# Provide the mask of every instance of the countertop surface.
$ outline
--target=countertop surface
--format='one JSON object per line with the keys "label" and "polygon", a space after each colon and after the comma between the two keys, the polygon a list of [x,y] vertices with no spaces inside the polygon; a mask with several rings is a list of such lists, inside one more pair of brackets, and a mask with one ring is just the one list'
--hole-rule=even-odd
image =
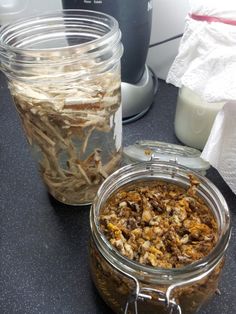
{"label": "countertop surface", "polygon": [[[89,217],[89,207],[70,207],[59,203],[49,196],[46,189],[39,176],[36,163],[32,159],[31,154],[20,124],[19,118],[13,105],[3,75],[0,73],[0,314],[12,314],[16,313],[25,314],[76,314],[80,313],[89,314],[112,313],[99,296],[94,287],[90,277],[88,263]],[[123,129],[123,145],[134,143],[137,139],[148,139],[178,143],[174,133],[173,124],[177,92],[176,88],[160,80],[159,89],[152,107],[144,117],[135,122],[125,125]],[[229,205],[232,216],[233,231],[220,284],[221,295],[215,295],[211,302],[200,311],[201,314],[236,314],[236,235],[235,231],[236,221],[236,197],[226,185],[216,170],[211,168],[207,175],[220,189]]]}

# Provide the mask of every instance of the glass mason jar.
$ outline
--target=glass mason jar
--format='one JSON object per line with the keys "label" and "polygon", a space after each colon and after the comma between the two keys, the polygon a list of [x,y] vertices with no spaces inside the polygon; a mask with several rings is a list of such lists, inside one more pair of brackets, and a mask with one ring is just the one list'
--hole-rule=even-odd
{"label": "glass mason jar", "polygon": [[120,75],[120,59],[124,50],[120,41],[121,35],[117,21],[113,18],[102,13],[82,10],[65,10],[55,13],[36,17],[20,21],[2,28],[0,34],[0,53],[1,69],[8,78],[9,88],[23,125],[28,141],[39,164],[42,177],[47,186],[50,193],[58,200],[66,204],[77,205],[91,203],[95,196],[98,188],[105,178],[118,167],[121,159],[122,123],[122,117],[120,95],[121,80]]}
{"label": "glass mason jar", "polygon": [[230,237],[230,219],[228,207],[221,193],[208,179],[195,173],[194,174],[200,182],[197,193],[206,203],[212,211],[218,224],[218,242],[209,255],[198,261],[180,268],[171,269],[157,268],[140,264],[121,255],[109,242],[99,228],[99,213],[104,204],[111,195],[126,184],[151,180],[164,180],[185,187],[189,187],[189,174],[194,172],[185,167],[168,162],[147,162],[125,166],[111,175],[101,186],[91,209],[90,218],[91,234],[90,263],[92,278],[101,296],[115,313],[164,313],[195,313],[216,291],[220,274],[224,263],[224,256]]}
{"label": "glass mason jar", "polygon": [[176,135],[181,142],[189,146],[199,149],[203,149],[207,141],[211,131],[215,118],[217,114],[224,106],[225,102],[209,103],[205,101],[197,94],[188,88],[184,86],[179,90],[176,109],[174,126]]}

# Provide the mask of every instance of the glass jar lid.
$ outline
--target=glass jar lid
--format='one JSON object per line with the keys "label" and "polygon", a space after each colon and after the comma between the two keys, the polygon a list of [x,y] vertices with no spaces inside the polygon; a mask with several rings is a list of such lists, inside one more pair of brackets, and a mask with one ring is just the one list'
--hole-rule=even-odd
{"label": "glass jar lid", "polygon": [[173,144],[163,142],[147,140],[139,140],[135,144],[124,147],[123,151],[124,159],[125,163],[145,162],[150,161],[162,161],[174,163],[184,166],[205,175],[206,170],[210,168],[210,164],[202,159],[200,156],[201,155],[201,151],[191,147]]}

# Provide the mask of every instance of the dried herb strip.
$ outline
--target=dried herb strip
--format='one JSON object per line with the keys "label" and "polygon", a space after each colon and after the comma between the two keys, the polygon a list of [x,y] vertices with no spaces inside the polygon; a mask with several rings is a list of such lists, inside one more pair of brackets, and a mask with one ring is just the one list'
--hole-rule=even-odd
{"label": "dried herb strip", "polygon": [[[68,82],[55,83],[51,78],[47,81],[47,73],[46,69],[39,69],[38,78],[34,77],[34,83],[30,84],[25,82],[12,80],[9,85],[10,90],[19,113],[29,142],[39,162],[42,176],[51,194],[58,200],[68,204],[81,204],[91,202],[95,196],[98,188],[104,179],[118,167],[121,159],[121,147],[116,147],[115,138],[115,117],[120,109],[120,75],[118,69],[113,72],[105,73],[100,76],[92,76],[86,79],[72,80]],[[74,76],[77,69],[63,69],[70,72],[64,73],[65,77]],[[91,64],[80,64],[79,70],[87,71]]]}

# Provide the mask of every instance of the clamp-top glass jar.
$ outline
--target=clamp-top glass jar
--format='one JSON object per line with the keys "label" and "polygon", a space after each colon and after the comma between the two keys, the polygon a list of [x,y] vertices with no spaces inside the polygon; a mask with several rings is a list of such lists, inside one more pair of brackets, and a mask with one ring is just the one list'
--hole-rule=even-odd
{"label": "clamp-top glass jar", "polygon": [[27,138],[39,163],[42,176],[51,194],[58,200],[64,203],[73,205],[90,203],[95,196],[98,188],[104,179],[117,168],[121,159],[122,115],[120,101],[120,60],[123,50],[120,40],[121,36],[117,21],[108,15],[96,12],[81,10],[65,10],[60,12],[36,17],[3,27],[0,32],[0,52],[1,68],[9,80],[9,88],[22,121]]}
{"label": "clamp-top glass jar", "polygon": [[[228,207],[221,193],[209,180],[185,167],[168,162],[144,162],[123,167],[111,175],[102,185],[99,190],[90,214],[90,222],[92,234],[91,239],[91,251],[90,258],[92,278],[99,292],[107,304],[117,313],[183,313],[187,314],[194,313],[213,295],[217,288],[220,274],[223,266],[224,256],[230,237],[230,220]],[[172,183],[185,188],[189,188],[189,174],[193,174],[200,183],[197,189],[197,193],[211,211],[217,223],[218,239],[210,254],[199,260],[183,267],[170,269],[147,266],[127,258],[118,252],[107,239],[100,227],[100,212],[107,200],[118,191],[129,184],[136,186],[141,183],[156,180]]]}

